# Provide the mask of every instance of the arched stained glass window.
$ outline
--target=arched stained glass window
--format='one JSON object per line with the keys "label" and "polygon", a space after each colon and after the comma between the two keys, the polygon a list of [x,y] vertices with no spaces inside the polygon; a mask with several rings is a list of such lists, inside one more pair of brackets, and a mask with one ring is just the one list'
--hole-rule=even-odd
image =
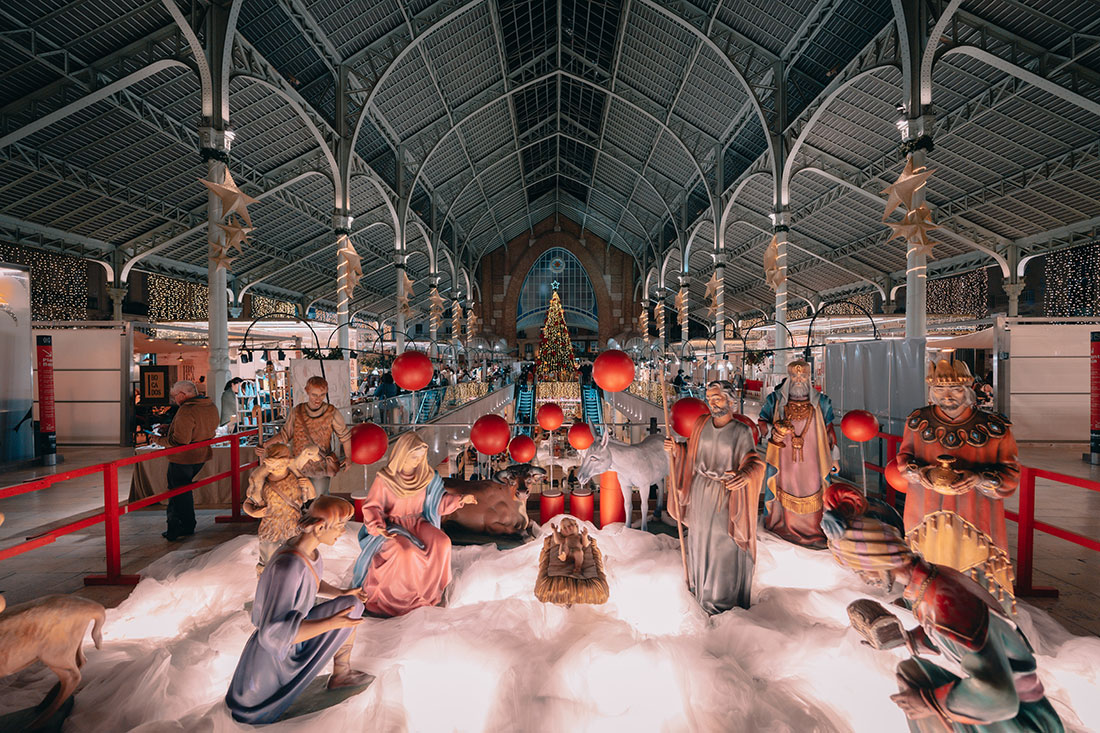
{"label": "arched stained glass window", "polygon": [[598,331],[598,316],[596,298],[592,284],[584,267],[574,255],[564,248],[555,247],[548,250],[538,258],[528,273],[520,292],[518,308],[517,329],[540,328],[543,324],[553,289],[553,283],[557,282],[567,325],[571,328],[586,329],[594,332]]}

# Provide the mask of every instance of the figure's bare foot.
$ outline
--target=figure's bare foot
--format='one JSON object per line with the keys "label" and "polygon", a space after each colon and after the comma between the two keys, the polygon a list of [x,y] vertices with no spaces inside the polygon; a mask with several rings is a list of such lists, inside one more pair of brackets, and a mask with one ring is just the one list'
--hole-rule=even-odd
{"label": "figure's bare foot", "polygon": [[327,684],[327,689],[335,689],[349,687],[359,686],[367,684],[374,678],[368,673],[352,670],[338,675],[336,674],[331,675]]}

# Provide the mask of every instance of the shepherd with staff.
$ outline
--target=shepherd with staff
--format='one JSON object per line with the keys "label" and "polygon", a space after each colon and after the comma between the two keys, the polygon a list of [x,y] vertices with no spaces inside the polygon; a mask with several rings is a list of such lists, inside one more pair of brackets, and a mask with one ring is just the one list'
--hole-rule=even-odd
{"label": "shepherd with staff", "polygon": [[704,610],[712,615],[737,607],[749,608],[756,553],[757,507],[766,465],[753,449],[756,441],[748,420],[735,413],[736,391],[731,383],[723,380],[709,382],[705,396],[711,414],[697,419],[685,446],[666,436],[665,447],[672,461],[668,511],[688,528],[685,562],[689,586]]}

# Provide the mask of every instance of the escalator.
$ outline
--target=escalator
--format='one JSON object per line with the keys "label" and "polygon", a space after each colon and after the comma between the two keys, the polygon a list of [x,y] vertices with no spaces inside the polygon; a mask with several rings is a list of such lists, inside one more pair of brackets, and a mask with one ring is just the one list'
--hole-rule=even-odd
{"label": "escalator", "polygon": [[594,435],[602,435],[603,425],[602,401],[599,389],[595,385],[588,384],[581,387],[582,412],[584,421],[592,428]]}
{"label": "escalator", "polygon": [[420,399],[416,420],[416,424],[423,424],[434,418],[439,412],[441,400],[441,390],[437,389],[423,390],[419,395]]}
{"label": "escalator", "polygon": [[524,385],[517,385],[517,394],[515,410],[515,417],[514,421],[517,426],[517,434],[532,435],[532,426],[535,420],[534,413],[534,399],[535,391],[533,387]]}

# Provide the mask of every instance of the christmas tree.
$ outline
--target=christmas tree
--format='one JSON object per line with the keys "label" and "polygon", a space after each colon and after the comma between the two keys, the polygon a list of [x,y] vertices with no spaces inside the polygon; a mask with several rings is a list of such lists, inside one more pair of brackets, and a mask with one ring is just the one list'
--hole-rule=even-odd
{"label": "christmas tree", "polygon": [[537,375],[540,380],[555,381],[567,381],[575,378],[577,369],[574,353],[557,288],[554,282],[555,287],[548,308],[539,346],[536,353]]}

